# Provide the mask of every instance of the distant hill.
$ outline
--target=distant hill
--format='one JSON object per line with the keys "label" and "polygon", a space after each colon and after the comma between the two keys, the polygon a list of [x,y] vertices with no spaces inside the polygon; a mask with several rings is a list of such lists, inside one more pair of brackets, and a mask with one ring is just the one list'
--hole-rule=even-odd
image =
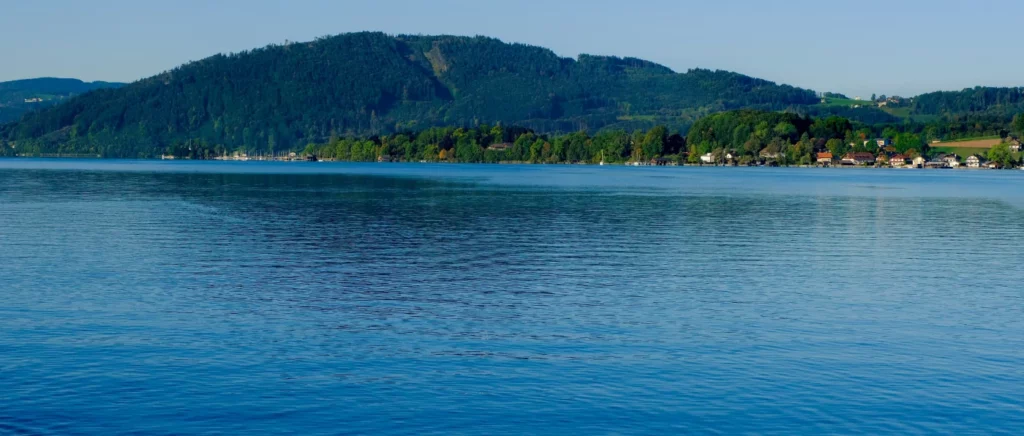
{"label": "distant hill", "polygon": [[961,119],[968,117],[979,119],[1007,121],[1017,114],[1024,113],[1024,87],[979,87],[956,91],[942,91],[926,93],[906,99],[898,97],[879,102],[836,98],[837,94],[825,93],[820,104],[793,110],[797,112],[813,116],[826,116],[837,115],[868,124],[885,124],[902,122],[908,120],[927,122],[942,118]]}
{"label": "distant hill", "polygon": [[122,87],[123,83],[103,82],[86,82],[76,79],[52,78],[37,78],[4,82],[0,82],[0,123],[14,121],[27,112],[52,106],[73,97],[97,89]]}
{"label": "distant hill", "polygon": [[980,113],[998,116],[1011,116],[1024,112],[1024,87],[976,87],[965,89],[961,91],[940,91],[920,95],[912,99],[911,113],[929,115],[954,115]]}
{"label": "distant hill", "polygon": [[576,59],[563,58],[546,49],[483,37],[430,36],[391,36],[381,33],[350,33],[303,43],[276,45],[234,54],[213,56],[120,88],[99,90],[26,116],[22,121],[0,127],[0,137],[39,151],[85,152],[124,157],[151,156],[172,145],[199,141],[228,148],[267,151],[295,148],[336,135],[372,135],[439,125],[473,126],[498,123],[515,124],[543,131],[597,130],[606,127],[639,128],[661,124],[683,129],[705,114],[740,108],[780,110],[817,103],[814,92],[729,72],[698,69],[679,74],[666,67],[640,59],[582,55]]}

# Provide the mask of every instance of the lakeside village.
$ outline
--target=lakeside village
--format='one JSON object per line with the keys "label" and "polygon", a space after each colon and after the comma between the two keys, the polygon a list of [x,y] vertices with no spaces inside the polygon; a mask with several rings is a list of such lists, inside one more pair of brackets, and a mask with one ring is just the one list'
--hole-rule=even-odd
{"label": "lakeside village", "polygon": [[[1014,163],[1006,163],[989,158],[990,147],[976,147],[976,151],[964,157],[955,153],[936,153],[930,160],[914,150],[902,153],[898,152],[889,139],[876,139],[875,142],[879,151],[877,154],[869,152],[849,152],[839,156],[827,151],[816,152],[815,167],[863,167],[886,168],[927,169],[1008,169],[1015,168]],[[699,157],[702,165],[740,166],[730,151],[722,155],[707,153]],[[989,141],[975,141],[995,148],[1005,143],[1008,153],[1020,153],[1022,149],[1022,141],[1015,137],[1008,137],[1001,140],[997,139]],[[754,163],[750,166],[776,166],[781,154],[762,150],[759,156],[762,161]],[[672,165],[672,162],[651,161],[648,165]],[[958,143],[943,143],[936,141],[933,146],[955,145]],[[864,141],[865,147],[870,141]],[[971,150],[971,148],[960,148],[964,150]],[[851,148],[855,145],[850,143]]]}
{"label": "lakeside village", "polygon": [[[913,150],[902,153],[898,152],[889,139],[876,139],[872,141],[864,141],[864,145],[874,142],[880,152],[848,152],[839,157],[828,151],[816,152],[816,160],[813,165],[798,165],[802,167],[858,167],[924,169],[1008,169],[1014,167],[988,158],[990,146],[1007,145],[1009,153],[1020,153],[1023,147],[1021,139],[1013,136],[1002,139],[975,141],[976,152],[966,156],[950,153],[936,153],[930,160]],[[759,159],[741,162],[734,151],[711,152],[701,155],[696,163],[687,163],[688,153],[682,152],[679,159],[657,158],[642,161],[634,160],[621,163],[629,166],[777,166],[782,157],[781,152],[773,152],[766,148],[759,153]],[[279,154],[260,154],[250,155],[244,152],[235,152],[229,155],[217,156],[213,160],[232,161],[324,162],[336,161],[316,154],[291,152]],[[509,143],[499,143],[487,146],[487,151],[504,152],[513,146]],[[375,160],[380,163],[401,161],[388,156],[380,155]],[[934,142],[933,146],[957,145],[957,143]],[[175,160],[175,155],[161,155],[162,160]],[[603,159],[597,164],[606,165]],[[421,159],[421,163],[429,162]]]}

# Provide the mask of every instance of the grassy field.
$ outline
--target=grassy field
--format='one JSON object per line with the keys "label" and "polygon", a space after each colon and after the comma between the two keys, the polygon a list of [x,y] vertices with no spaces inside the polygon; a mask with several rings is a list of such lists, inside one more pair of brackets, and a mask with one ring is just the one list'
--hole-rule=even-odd
{"label": "grassy field", "polygon": [[982,149],[987,150],[1002,142],[1002,139],[997,136],[992,137],[972,138],[934,143],[930,145],[934,148],[937,147],[950,147],[961,148]]}
{"label": "grassy field", "polygon": [[[917,122],[930,122],[939,117],[935,115],[929,115],[911,114],[911,109],[907,107],[892,108],[888,107],[879,107],[879,109],[889,114],[901,119],[910,119]],[[865,107],[877,107],[876,103],[869,100],[839,99],[833,98],[829,98],[823,103],[819,103],[818,106],[833,106],[852,107],[856,106]]]}
{"label": "grassy field", "polygon": [[999,143],[1001,138],[997,135],[991,135],[993,136],[976,137],[944,141],[944,143],[951,144],[962,144],[968,142],[972,142],[989,141],[996,140],[993,144],[986,146],[989,147]]}
{"label": "grassy field", "polygon": [[820,105],[825,106],[840,106],[851,107],[856,105],[865,106],[871,106],[875,105],[871,101],[865,100],[843,99],[833,98],[827,98],[825,103],[820,103]]}
{"label": "grassy field", "polygon": [[880,109],[885,112],[898,118],[905,119],[910,119],[916,122],[927,123],[940,117],[937,115],[933,115],[911,114],[911,108],[907,107],[889,108],[891,107],[881,107]]}
{"label": "grassy field", "polygon": [[932,150],[939,153],[954,153],[961,157],[961,160],[971,155],[976,154],[985,156],[992,147],[1002,142],[1002,139],[998,136],[991,136],[987,137],[978,137],[947,141],[929,144]]}

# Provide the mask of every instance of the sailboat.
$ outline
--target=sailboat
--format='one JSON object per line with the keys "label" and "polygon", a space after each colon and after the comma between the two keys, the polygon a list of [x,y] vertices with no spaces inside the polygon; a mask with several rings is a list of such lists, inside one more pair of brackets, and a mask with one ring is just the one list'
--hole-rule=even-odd
{"label": "sailboat", "polygon": [[602,166],[606,165],[604,158],[604,154],[602,149],[601,152],[601,159],[599,163],[600,166]]}

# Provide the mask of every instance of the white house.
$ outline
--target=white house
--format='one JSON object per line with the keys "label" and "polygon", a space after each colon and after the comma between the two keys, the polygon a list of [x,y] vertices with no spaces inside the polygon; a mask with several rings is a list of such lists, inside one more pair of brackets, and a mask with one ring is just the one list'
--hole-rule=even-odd
{"label": "white house", "polygon": [[950,168],[958,168],[960,165],[960,163],[957,155],[953,154],[949,154],[951,155],[946,155],[943,159]]}
{"label": "white house", "polygon": [[714,157],[712,153],[707,153],[705,154],[700,156],[700,159],[702,163],[713,163],[714,161]]}
{"label": "white house", "polygon": [[926,166],[927,160],[922,156],[918,156],[912,159],[912,166],[915,168],[923,168]]}
{"label": "white house", "polygon": [[981,166],[981,159],[976,155],[972,155],[966,159],[966,163],[968,168],[980,168]]}
{"label": "white house", "polygon": [[848,153],[842,157],[842,162],[846,164],[855,165],[865,165],[874,164],[876,161],[876,157],[872,153],[862,152],[857,152],[853,153]]}

